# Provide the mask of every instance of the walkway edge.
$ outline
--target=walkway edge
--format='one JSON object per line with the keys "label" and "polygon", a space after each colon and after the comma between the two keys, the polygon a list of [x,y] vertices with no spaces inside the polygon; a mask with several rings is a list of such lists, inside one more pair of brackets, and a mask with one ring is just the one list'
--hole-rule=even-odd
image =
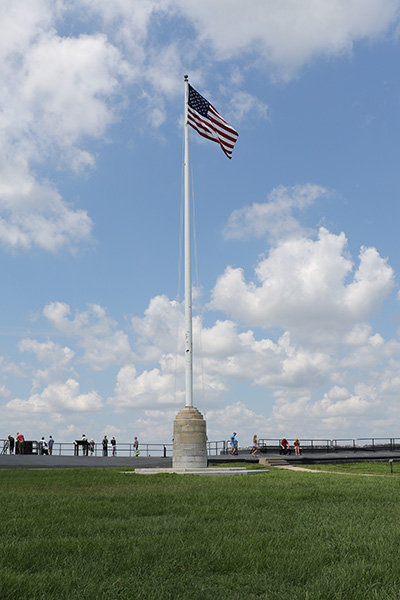
{"label": "walkway edge", "polygon": [[263,473],[269,473],[269,470],[265,469],[248,470],[246,467],[229,467],[225,468],[209,467],[204,468],[194,469],[155,468],[139,468],[132,471],[123,471],[124,474],[137,474],[141,475],[164,474],[177,474],[182,475],[189,474],[193,475],[210,476],[244,475],[251,475]]}

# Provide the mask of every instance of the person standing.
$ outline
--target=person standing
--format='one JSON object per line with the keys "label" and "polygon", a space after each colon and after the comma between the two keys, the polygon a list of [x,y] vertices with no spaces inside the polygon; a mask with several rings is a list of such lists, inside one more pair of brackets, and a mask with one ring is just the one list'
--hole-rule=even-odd
{"label": "person standing", "polygon": [[44,437],[42,437],[40,441],[40,454],[43,455],[48,455],[48,453],[47,442],[46,442]]}
{"label": "person standing", "polygon": [[48,451],[49,455],[52,455],[53,450],[54,440],[50,434],[48,442]]}
{"label": "person standing", "polygon": [[108,440],[106,435],[104,435],[104,437],[102,441],[103,451],[103,456],[108,456]]}
{"label": "person standing", "polygon": [[22,433],[17,432],[16,438],[17,442],[17,448],[18,454],[24,454],[24,437]]}
{"label": "person standing", "polygon": [[112,452],[112,456],[116,456],[117,454],[116,444],[116,440],[114,436],[111,439]]}
{"label": "person standing", "polygon": [[12,435],[8,435],[9,449],[9,453],[11,456],[14,452],[15,440],[13,436]]}
{"label": "person standing", "polygon": [[88,440],[85,434],[83,434],[82,437],[82,444],[83,456],[88,456]]}
{"label": "person standing", "polygon": [[139,448],[139,444],[137,436],[135,436],[134,439],[133,447],[135,456],[139,456],[140,452]]}
{"label": "person standing", "polygon": [[295,454],[296,456],[301,454],[300,447],[300,442],[298,438],[296,438],[294,442]]}
{"label": "person standing", "polygon": [[88,447],[90,454],[90,456],[93,456],[93,453],[95,449],[95,443],[93,438],[90,439]]}

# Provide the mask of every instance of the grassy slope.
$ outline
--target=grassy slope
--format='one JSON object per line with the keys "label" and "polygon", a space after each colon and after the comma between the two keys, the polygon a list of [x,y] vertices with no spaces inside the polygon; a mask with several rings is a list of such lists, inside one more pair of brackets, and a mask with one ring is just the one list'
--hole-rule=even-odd
{"label": "grassy slope", "polygon": [[0,597],[26,599],[46,598],[73,599],[81,597],[189,600],[318,599],[400,599],[400,578],[398,566],[398,550],[400,543],[399,479],[350,477],[331,474],[297,473],[277,470],[249,477],[205,477],[170,475],[144,476],[124,475],[113,469],[41,471],[0,471],[1,546],[0,551]]}

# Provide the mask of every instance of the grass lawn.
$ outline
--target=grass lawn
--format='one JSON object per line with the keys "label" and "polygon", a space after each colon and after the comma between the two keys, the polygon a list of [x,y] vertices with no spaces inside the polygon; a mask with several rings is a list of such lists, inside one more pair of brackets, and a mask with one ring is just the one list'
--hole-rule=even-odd
{"label": "grass lawn", "polygon": [[307,468],[318,470],[340,473],[361,474],[366,474],[396,477],[400,477],[400,462],[393,462],[392,465],[393,473],[391,473],[391,467],[389,461],[387,460],[383,462],[357,463],[325,464],[313,465],[307,465]]}
{"label": "grass lawn", "polygon": [[0,599],[72,599],[243,600],[305,600],[400,599],[399,549],[400,545],[400,477],[365,477],[271,469],[270,473],[247,476],[206,477],[187,475],[126,475],[115,469],[27,470],[0,470]]}

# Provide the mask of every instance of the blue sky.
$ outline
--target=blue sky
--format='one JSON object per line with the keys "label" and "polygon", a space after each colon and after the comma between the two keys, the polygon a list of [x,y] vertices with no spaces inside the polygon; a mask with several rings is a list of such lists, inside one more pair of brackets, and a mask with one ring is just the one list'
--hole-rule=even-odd
{"label": "blue sky", "polygon": [[105,2],[98,0],[23,0],[0,5],[0,74],[0,248],[3,288],[0,318],[0,372],[1,438],[21,430],[29,440],[52,434],[57,441],[71,441],[83,433],[98,440],[106,433],[128,442],[136,435],[147,442],[170,441],[174,416],[183,405],[183,291],[180,283],[184,74],[240,134],[230,162],[219,147],[190,130],[190,151],[196,230],[194,281],[195,406],[206,416],[209,440],[227,439],[235,429],[241,444],[250,444],[253,433],[265,438],[400,437],[400,322],[398,280],[400,261],[398,241],[400,174],[398,166],[400,111],[399,44],[400,0],[273,1],[149,0]]}

